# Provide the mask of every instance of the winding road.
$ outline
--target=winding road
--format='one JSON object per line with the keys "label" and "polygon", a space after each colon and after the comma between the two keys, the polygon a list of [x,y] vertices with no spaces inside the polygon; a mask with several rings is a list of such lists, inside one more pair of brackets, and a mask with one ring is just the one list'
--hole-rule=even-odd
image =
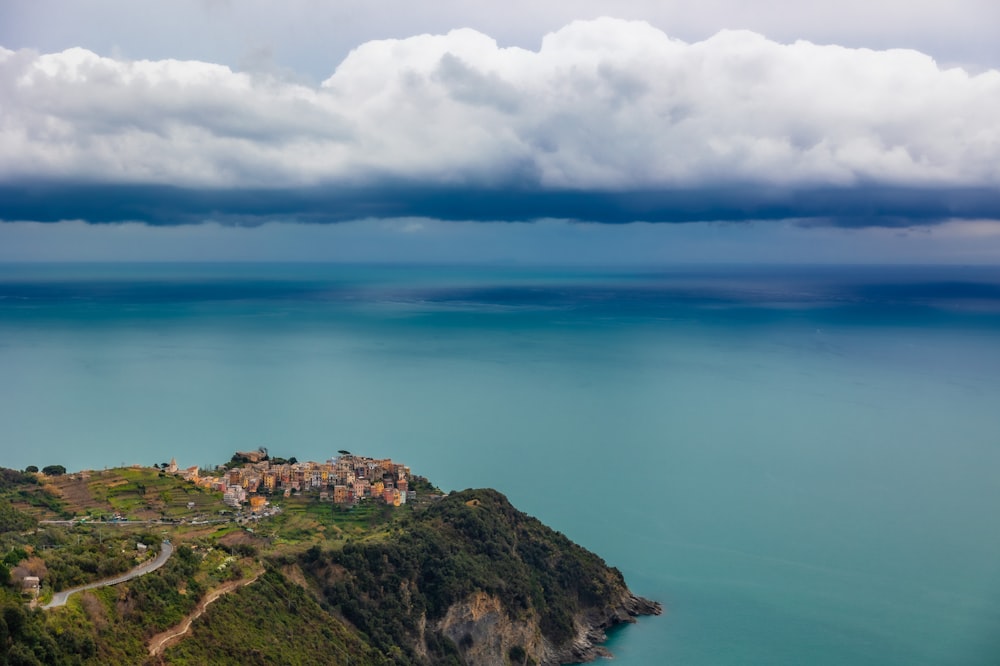
{"label": "winding road", "polygon": [[119,576],[72,588],[55,593],[51,601],[41,608],[48,609],[64,606],[71,595],[81,591],[119,584],[151,572],[163,566],[175,550],[169,541],[163,540],[160,551],[154,559],[138,566],[126,573]]}
{"label": "winding road", "polygon": [[210,592],[205,598],[200,601],[193,612],[184,618],[184,620],[174,627],[153,637],[149,643],[149,656],[158,656],[168,647],[176,643],[189,632],[194,621],[200,617],[207,610],[208,606],[222,596],[234,591],[239,588],[253,583],[263,574],[263,570],[258,570],[251,579],[231,581]]}

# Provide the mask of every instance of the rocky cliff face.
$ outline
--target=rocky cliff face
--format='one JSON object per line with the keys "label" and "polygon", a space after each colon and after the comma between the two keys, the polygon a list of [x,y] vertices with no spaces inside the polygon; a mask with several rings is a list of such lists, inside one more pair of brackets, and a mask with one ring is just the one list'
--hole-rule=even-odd
{"label": "rocky cliff face", "polygon": [[480,591],[474,593],[467,598],[450,606],[444,618],[436,623],[436,629],[451,640],[459,649],[466,663],[470,665],[483,666],[501,665],[509,663],[510,652],[518,648],[538,660],[538,655],[546,653],[549,647],[542,635],[536,618],[532,615],[522,620],[511,620],[499,598]]}
{"label": "rocky cliff face", "polygon": [[662,611],[660,604],[633,595],[626,590],[617,600],[609,600],[608,606],[579,612],[573,619],[575,633],[569,641],[557,645],[543,635],[537,615],[533,613],[523,620],[512,620],[500,599],[482,592],[473,593],[466,599],[451,606],[443,619],[436,624],[436,628],[457,646],[467,666],[506,666],[510,664],[536,663],[540,666],[588,662],[600,657],[612,657],[611,653],[601,645],[607,639],[606,630],[619,624],[634,622],[636,617],[642,615],[659,615]]}

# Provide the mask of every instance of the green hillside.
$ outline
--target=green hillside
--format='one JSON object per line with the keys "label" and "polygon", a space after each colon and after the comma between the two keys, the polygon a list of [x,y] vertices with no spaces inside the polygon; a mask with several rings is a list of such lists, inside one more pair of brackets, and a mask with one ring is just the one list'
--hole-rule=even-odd
{"label": "green hillside", "polygon": [[[303,495],[271,499],[282,508],[266,517],[207,523],[196,518],[219,513],[220,495],[154,469],[132,468],[44,480],[8,471],[0,474],[0,578],[0,666],[11,664],[479,664],[494,663],[499,649],[503,663],[561,663],[597,657],[604,629],[642,614],[659,613],[659,606],[631,595],[617,569],[516,509],[496,490],[468,490],[437,498],[433,493],[397,508],[367,499],[351,509]],[[41,611],[19,587],[26,574],[42,579],[41,603],[56,590],[117,575],[151,559],[166,538],[176,547],[165,567],[123,583],[74,594],[65,607]],[[106,520],[107,511],[129,516],[160,515],[145,522]],[[55,515],[86,517],[73,523],[38,521]],[[25,493],[38,495],[43,501],[25,502]]]}

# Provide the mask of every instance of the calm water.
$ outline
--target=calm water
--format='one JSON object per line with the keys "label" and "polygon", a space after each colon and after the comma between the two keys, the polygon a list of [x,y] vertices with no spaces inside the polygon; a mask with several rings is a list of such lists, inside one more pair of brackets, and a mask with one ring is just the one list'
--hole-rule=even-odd
{"label": "calm water", "polygon": [[620,568],[635,592],[663,601],[668,612],[617,632],[610,642],[620,664],[900,664],[998,664],[1000,654],[1000,271],[993,269],[680,269],[644,272],[348,266],[69,265],[0,267],[0,435],[4,466],[62,464],[71,469],[176,460],[182,465],[222,463],[236,449],[266,445],[274,454],[324,460],[338,449],[401,459],[448,490],[488,485]]}

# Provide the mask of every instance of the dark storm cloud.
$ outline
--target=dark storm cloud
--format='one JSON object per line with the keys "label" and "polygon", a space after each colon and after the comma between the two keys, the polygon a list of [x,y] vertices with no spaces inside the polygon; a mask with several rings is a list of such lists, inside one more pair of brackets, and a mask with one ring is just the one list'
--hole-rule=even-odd
{"label": "dark storm cloud", "polygon": [[81,219],[98,223],[140,221],[155,225],[192,224],[210,220],[227,224],[254,225],[276,220],[321,223],[341,222],[358,219],[419,217],[449,220],[516,221],[555,218],[606,223],[792,219],[850,227],[923,225],[954,219],[1000,219],[1000,190],[987,188],[918,189],[897,187],[813,188],[809,189],[763,188],[758,186],[604,192],[385,185],[376,188],[204,189],[141,185],[43,184],[0,185],[0,219],[47,221]]}
{"label": "dark storm cloud", "polygon": [[672,38],[647,23],[602,19],[576,22],[545,36],[538,51],[500,47],[492,38],[470,29],[361,44],[317,87],[197,61],[135,61],[104,57],[80,48],[50,55],[0,49],[0,219],[13,220],[143,221],[162,225],[216,220],[231,224],[254,224],[279,219],[318,222],[416,216],[455,220],[526,220],[558,218],[616,223],[800,218],[853,226],[898,226],[950,219],[996,218],[1000,168],[1000,73],[945,69],[915,50],[874,51],[804,43],[780,44],[748,31],[724,31],[693,45]]}

